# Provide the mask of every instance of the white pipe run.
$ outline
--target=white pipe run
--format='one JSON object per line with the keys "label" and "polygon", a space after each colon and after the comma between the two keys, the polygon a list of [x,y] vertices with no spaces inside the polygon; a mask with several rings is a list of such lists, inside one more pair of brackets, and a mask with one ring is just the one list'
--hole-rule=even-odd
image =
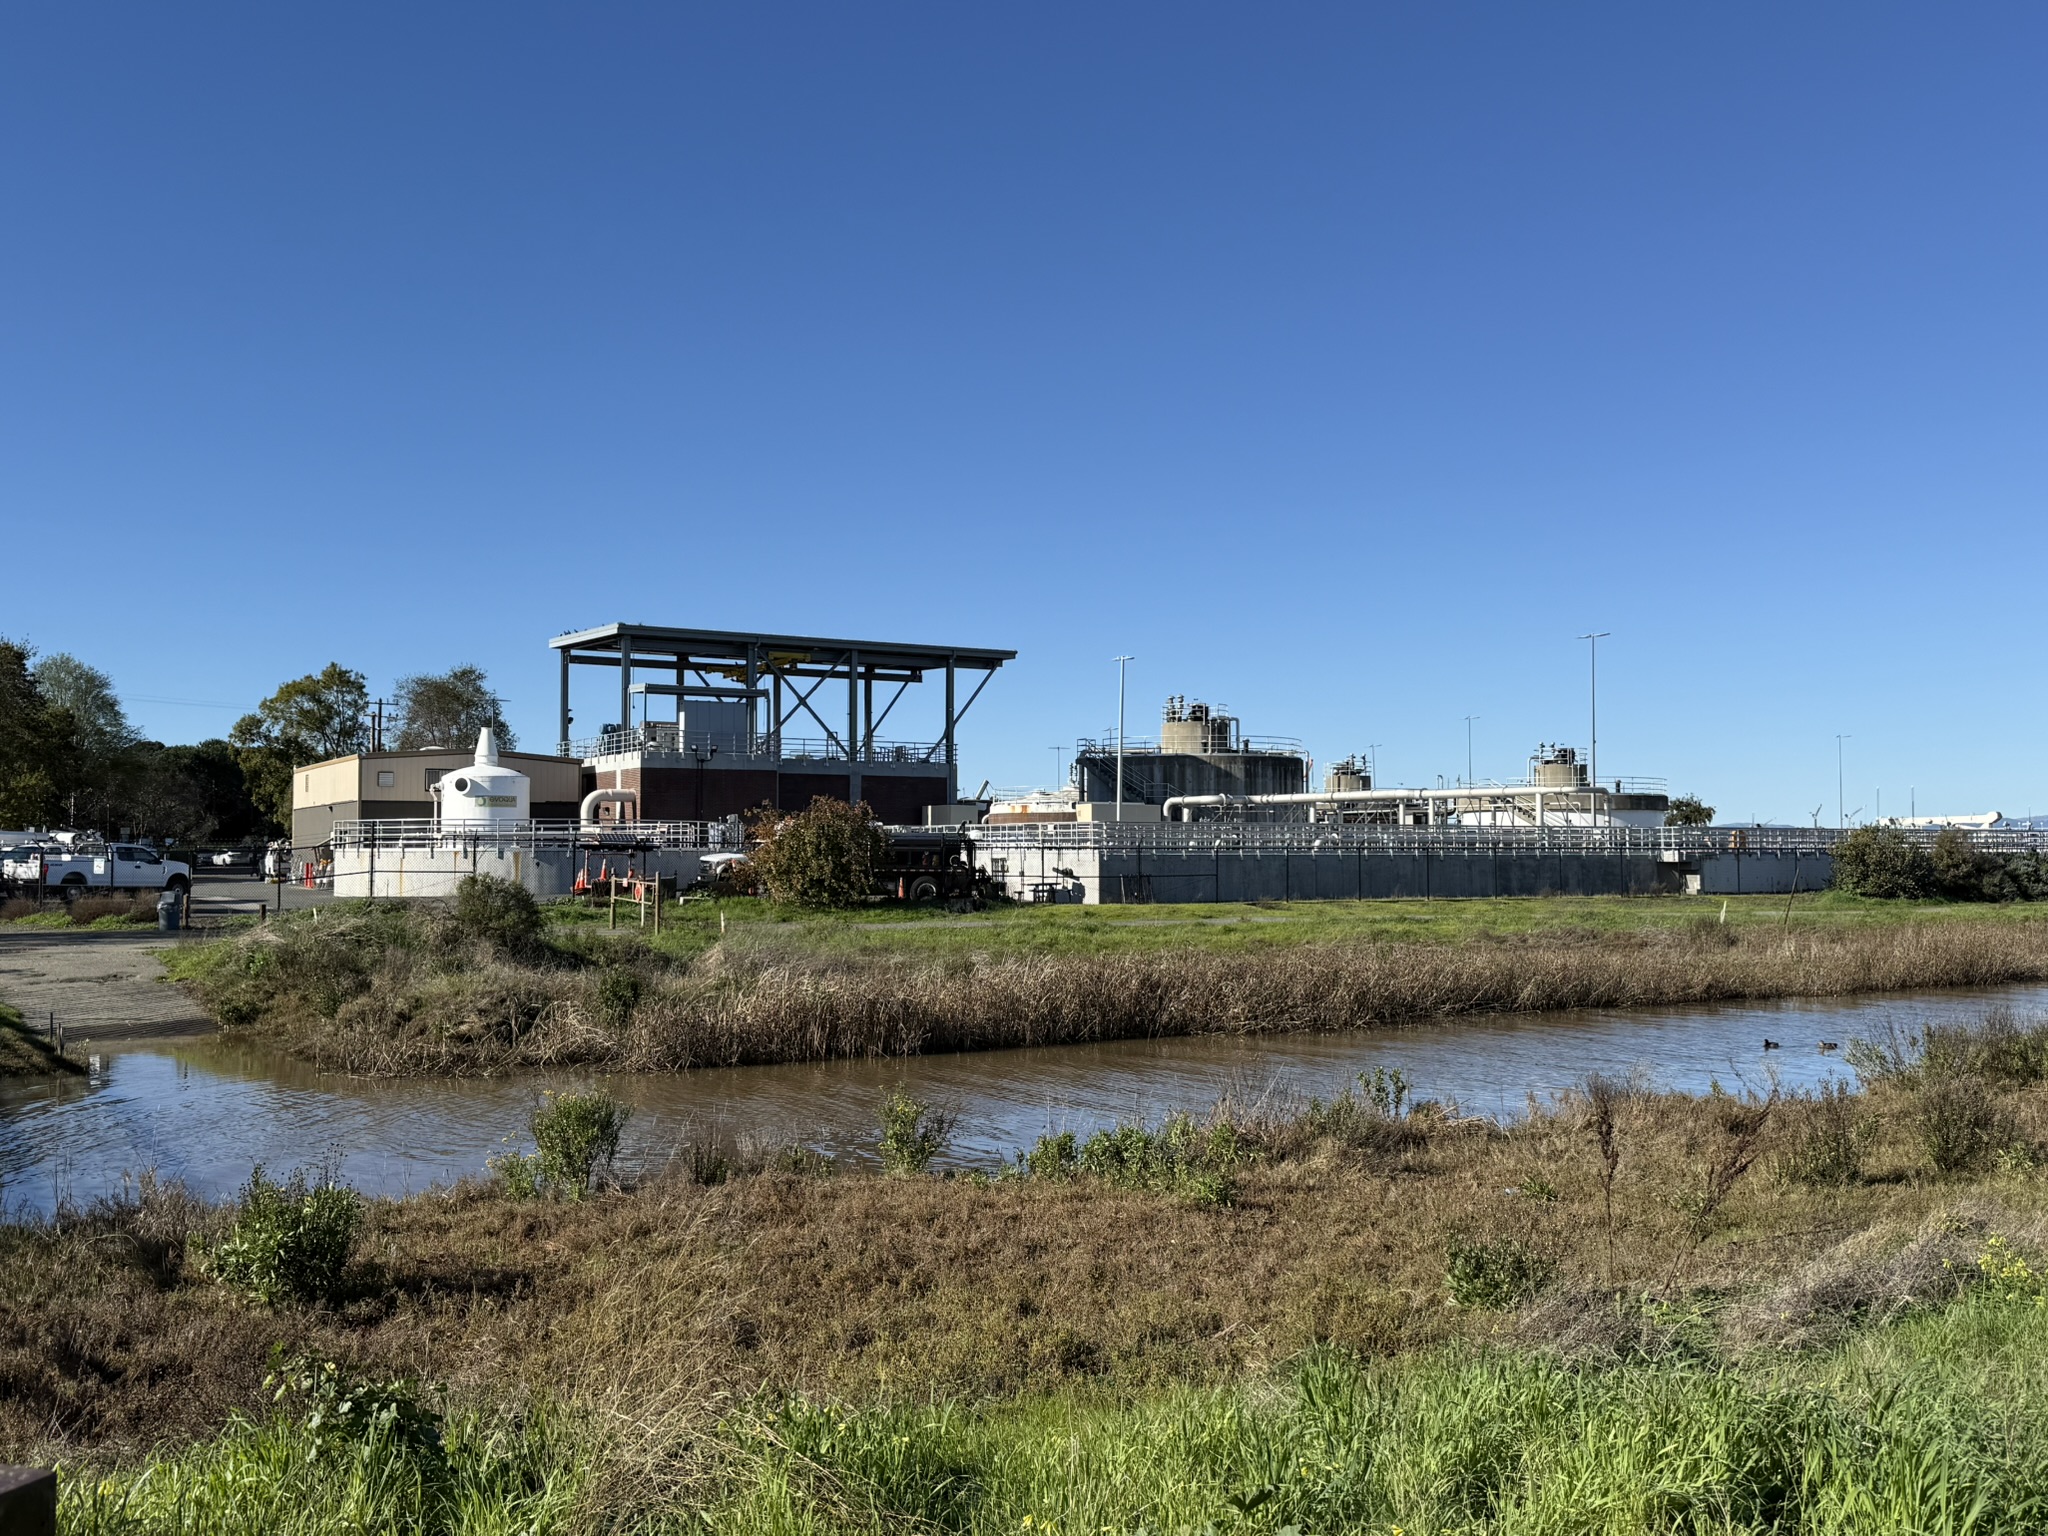
{"label": "white pipe run", "polygon": [[595,824],[597,807],[603,804],[629,805],[633,807],[633,820],[638,821],[637,791],[624,789],[599,789],[588,793],[581,802],[579,817],[582,824]]}
{"label": "white pipe run", "polygon": [[1198,807],[1237,805],[1313,805],[1366,803],[1397,804],[1420,802],[1434,810],[1432,802],[1439,800],[1505,799],[1533,799],[1540,826],[1544,795],[1573,794],[1568,788],[1476,786],[1445,789],[1404,789],[1392,788],[1239,796],[1222,794],[1169,797],[1162,805],[1163,819],[1177,821],[1176,810]]}

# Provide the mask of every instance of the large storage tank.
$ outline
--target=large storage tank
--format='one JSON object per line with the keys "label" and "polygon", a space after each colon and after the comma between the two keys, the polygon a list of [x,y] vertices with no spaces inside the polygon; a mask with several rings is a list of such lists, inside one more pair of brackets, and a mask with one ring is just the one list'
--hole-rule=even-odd
{"label": "large storage tank", "polygon": [[485,826],[523,822],[530,818],[531,781],[528,775],[500,765],[494,732],[488,726],[480,731],[473,763],[443,775],[436,785],[437,821],[444,826],[454,823]]}
{"label": "large storage tank", "polygon": [[[1123,801],[1140,804],[1160,804],[1172,796],[1212,794],[1246,795],[1297,794],[1308,789],[1308,760],[1298,740],[1248,737],[1241,734],[1238,719],[1207,704],[1175,695],[1165,702],[1158,739],[1125,741]],[[1074,782],[1083,801],[1108,802],[1118,799],[1116,742],[1112,733],[1105,739],[1080,742],[1074,765]]]}

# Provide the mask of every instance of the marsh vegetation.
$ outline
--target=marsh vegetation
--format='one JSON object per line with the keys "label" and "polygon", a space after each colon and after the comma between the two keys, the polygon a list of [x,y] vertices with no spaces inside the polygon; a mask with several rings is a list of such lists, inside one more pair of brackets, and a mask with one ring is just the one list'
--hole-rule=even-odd
{"label": "marsh vegetation", "polygon": [[[1819,1093],[1674,1097],[1610,1079],[1509,1125],[1467,1119],[1382,1072],[1320,1103],[1241,1105],[1037,1145],[1012,1164],[941,1176],[912,1166],[946,1126],[942,1105],[877,1104],[874,1141],[911,1150],[890,1177],[794,1147],[733,1146],[635,1188],[517,1190],[502,1178],[359,1208],[339,1267],[263,1298],[210,1256],[293,1223],[289,1179],[220,1207],[145,1182],[124,1200],[0,1228],[0,1454],[65,1462],[67,1531],[259,1530],[1133,1530],[2035,1530],[2048,1494],[2048,1287],[2041,1256],[2048,1237],[2048,1037],[2035,1021],[1994,1013],[1973,1024],[1860,1046],[1861,1083]],[[1994,1110],[1992,1135],[1960,1139],[1949,1126],[1959,1084]]]}

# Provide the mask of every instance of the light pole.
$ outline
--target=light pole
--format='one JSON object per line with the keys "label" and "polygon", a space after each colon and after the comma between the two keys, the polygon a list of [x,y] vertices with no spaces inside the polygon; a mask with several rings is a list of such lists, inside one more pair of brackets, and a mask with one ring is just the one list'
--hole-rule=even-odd
{"label": "light pole", "polygon": [[1381,787],[1381,776],[1378,769],[1377,754],[1380,743],[1369,743],[1368,748],[1368,771],[1371,782],[1368,787]]}
{"label": "light pole", "polygon": [[1846,733],[1838,733],[1836,737],[1838,750],[1838,831],[1846,829],[1846,818],[1844,810],[1845,800],[1843,785],[1843,742],[1851,737]]}
{"label": "light pole", "polygon": [[1064,764],[1063,747],[1055,745],[1048,748],[1056,753],[1056,777],[1054,782],[1055,788],[1061,787],[1064,779]]}
{"label": "light pole", "polygon": [[1464,718],[1468,728],[1468,770],[1465,783],[1467,787],[1472,787],[1475,781],[1473,775],[1473,722],[1482,717],[1478,715],[1469,715]]}
{"label": "light pole", "polygon": [[1591,693],[1589,759],[1589,815],[1597,823],[1597,797],[1599,789],[1597,766],[1597,643],[1600,638],[1607,638],[1612,632],[1594,632],[1577,637],[1589,642],[1589,660]]}
{"label": "light pole", "polygon": [[1125,711],[1125,680],[1127,663],[1135,657],[1128,655],[1121,655],[1114,659],[1119,667],[1119,695],[1116,764],[1116,798],[1115,821],[1121,824],[1124,795]]}

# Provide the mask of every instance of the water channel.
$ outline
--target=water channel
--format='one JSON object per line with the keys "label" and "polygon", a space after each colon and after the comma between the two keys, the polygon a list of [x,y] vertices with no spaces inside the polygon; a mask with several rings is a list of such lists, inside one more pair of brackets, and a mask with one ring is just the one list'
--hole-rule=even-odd
{"label": "water channel", "polygon": [[1597,1072],[1645,1074],[1657,1087],[1703,1092],[1716,1080],[1729,1087],[1811,1087],[1829,1075],[1852,1076],[1842,1055],[1819,1047],[1976,1016],[2000,1001],[2028,1014],[2048,1010],[2048,987],[2036,986],[1723,1006],[1491,1016],[1411,1027],[1326,1034],[1168,1039],[884,1060],[705,1070],[679,1075],[521,1075],[484,1079],[359,1079],[316,1071],[272,1050],[216,1040],[104,1048],[90,1077],[0,1085],[0,1202],[9,1212],[40,1211],[121,1191],[124,1181],[148,1170],[211,1198],[231,1194],[258,1161],[275,1170],[324,1164],[367,1193],[402,1196],[483,1172],[486,1156],[518,1144],[540,1090],[602,1084],[634,1109],[619,1161],[626,1174],[653,1173],[695,1141],[802,1143],[839,1155],[868,1155],[880,1097],[896,1083],[959,1113],[952,1163],[993,1167],[1050,1130],[1088,1133],[1123,1120],[1205,1109],[1222,1096],[1251,1100],[1330,1095],[1370,1066],[1399,1067],[1421,1097],[1453,1101],[1466,1112],[1507,1118]]}

